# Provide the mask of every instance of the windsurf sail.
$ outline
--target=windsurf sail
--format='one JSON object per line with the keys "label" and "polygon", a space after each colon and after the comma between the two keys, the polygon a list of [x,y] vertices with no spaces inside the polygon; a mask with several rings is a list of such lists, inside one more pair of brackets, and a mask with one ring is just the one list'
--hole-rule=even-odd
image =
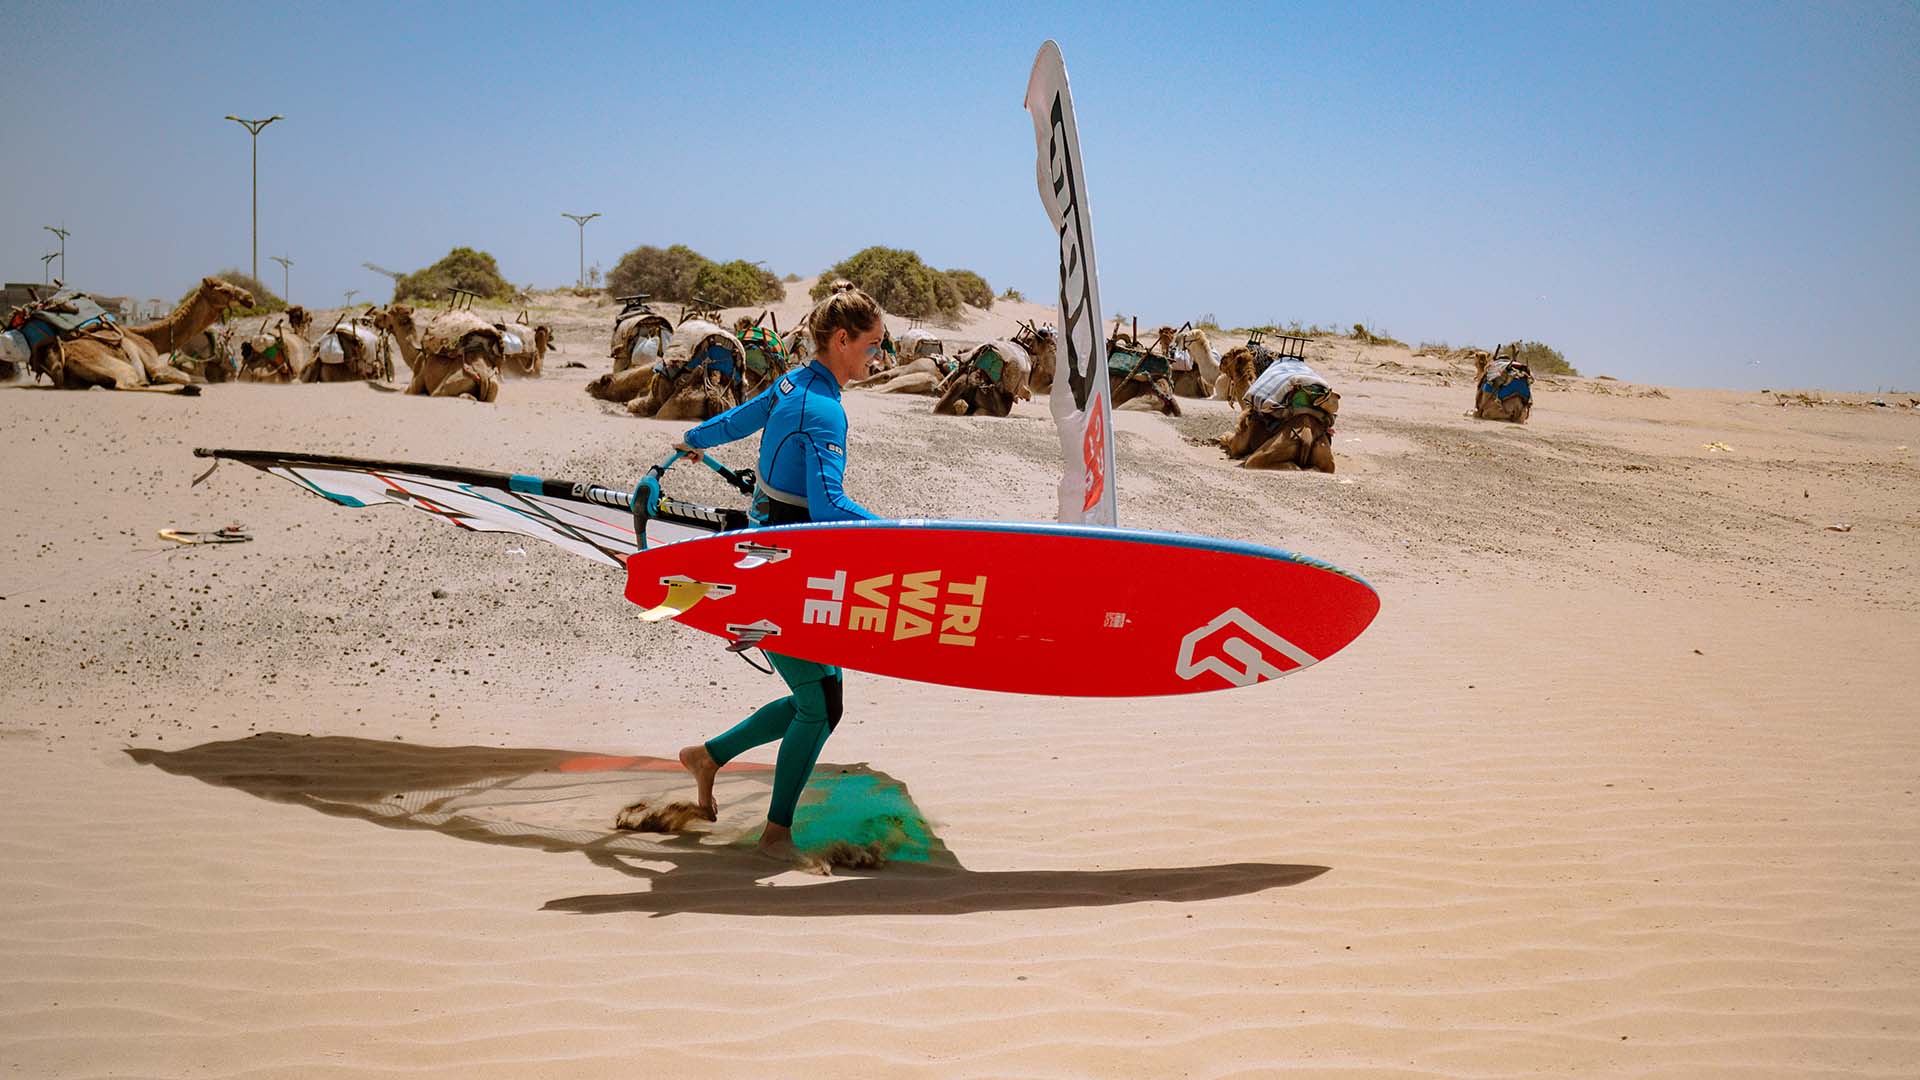
{"label": "windsurf sail", "polygon": [[[659,476],[680,454],[652,470],[638,488],[626,489],[590,483],[440,465],[285,452],[200,448],[195,456],[237,461],[292,482],[339,505],[357,508],[391,503],[406,506],[471,531],[514,534],[549,543],[593,561],[617,567],[644,548],[748,526],[745,511],[704,507],[664,497],[659,490]],[[708,458],[708,464],[737,484],[751,489],[751,476],[734,473]]]}
{"label": "windsurf sail", "polygon": [[1059,521],[1072,524],[1117,525],[1117,513],[1110,388],[1105,351],[1099,338],[1101,322],[1093,239],[1078,134],[1064,62],[1057,44],[1050,39],[1041,46],[1031,73],[1024,104],[1034,125],[1037,148],[1037,178],[1040,196],[1059,243],[1061,335],[1057,369],[1065,374],[1054,381],[1049,402],[1062,442],[1065,467],[1059,490]]}

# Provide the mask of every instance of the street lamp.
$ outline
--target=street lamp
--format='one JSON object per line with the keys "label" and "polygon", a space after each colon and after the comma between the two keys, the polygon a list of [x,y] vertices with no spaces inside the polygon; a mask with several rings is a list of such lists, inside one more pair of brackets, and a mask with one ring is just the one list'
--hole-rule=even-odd
{"label": "street lamp", "polygon": [[58,251],[45,254],[41,257],[43,264],[43,285],[50,284],[48,271],[52,260],[60,256]]}
{"label": "street lamp", "polygon": [[577,288],[585,289],[584,278],[584,227],[587,222],[601,215],[597,211],[583,216],[563,212],[562,216],[573,221],[579,226],[580,246],[580,265],[579,278]]}
{"label": "street lamp", "polygon": [[257,136],[263,128],[284,117],[278,114],[263,120],[247,120],[229,114],[224,118],[240,124],[249,130],[252,136],[253,186],[253,227],[252,278],[258,282],[258,210],[257,187],[258,172],[257,165]]}
{"label": "street lamp", "polygon": [[345,290],[345,306],[351,307],[353,302],[353,297],[357,294],[359,290],[353,289]]}
{"label": "street lamp", "polygon": [[282,256],[271,256],[272,261],[280,263],[283,268],[283,287],[282,300],[290,304],[289,274],[290,268],[293,263],[292,259]]}
{"label": "street lamp", "polygon": [[68,273],[65,265],[64,252],[65,240],[71,233],[67,228],[47,225],[42,228],[57,235],[60,240],[60,247],[59,254],[62,267],[62,281],[68,280]]}

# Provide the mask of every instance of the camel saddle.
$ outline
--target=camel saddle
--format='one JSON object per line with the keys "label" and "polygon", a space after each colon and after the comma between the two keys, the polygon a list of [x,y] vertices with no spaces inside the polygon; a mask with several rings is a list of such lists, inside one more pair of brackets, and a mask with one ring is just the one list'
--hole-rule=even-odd
{"label": "camel saddle", "polygon": [[763,377],[787,368],[786,351],[778,335],[768,328],[754,325],[738,335],[744,352],[744,361],[747,369]]}
{"label": "camel saddle", "polygon": [[1481,390],[1503,400],[1515,396],[1520,396],[1524,402],[1531,403],[1531,377],[1528,365],[1513,359],[1501,358],[1490,361],[1483,377]]}
{"label": "camel saddle", "polygon": [[1247,404],[1259,413],[1281,419],[1300,411],[1316,412],[1330,427],[1338,410],[1339,395],[1304,361],[1277,356],[1246,393]]}
{"label": "camel saddle", "polygon": [[71,290],[64,290],[45,300],[16,310],[8,320],[8,328],[18,330],[24,334],[30,346],[36,348],[43,342],[53,338],[67,339],[94,325],[115,323],[115,318],[87,294]]}
{"label": "camel saddle", "polygon": [[1120,344],[1109,344],[1108,366],[1110,374],[1125,378],[1136,376],[1147,378],[1171,376],[1171,365],[1169,359],[1149,350],[1132,349]]}

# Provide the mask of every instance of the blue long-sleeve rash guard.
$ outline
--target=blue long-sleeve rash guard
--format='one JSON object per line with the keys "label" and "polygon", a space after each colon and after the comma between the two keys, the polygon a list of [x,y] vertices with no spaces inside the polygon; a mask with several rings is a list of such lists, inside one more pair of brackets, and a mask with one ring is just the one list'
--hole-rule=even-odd
{"label": "blue long-sleeve rash guard", "polygon": [[764,428],[758,464],[759,485],[790,504],[803,498],[811,520],[818,522],[877,518],[846,495],[843,488],[847,423],[837,379],[816,361],[782,376],[775,384],[753,398],[688,430],[682,441],[699,450],[742,439]]}

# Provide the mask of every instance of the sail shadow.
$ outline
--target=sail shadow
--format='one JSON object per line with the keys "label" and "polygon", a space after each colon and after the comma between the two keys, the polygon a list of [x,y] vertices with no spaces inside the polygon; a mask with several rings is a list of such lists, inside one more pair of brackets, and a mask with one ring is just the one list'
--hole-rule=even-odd
{"label": "sail shadow", "polygon": [[130,747],[132,760],[201,782],[388,828],[426,830],[477,842],[580,855],[597,865],[649,883],[644,891],[556,898],[543,909],[584,914],[639,912],[655,915],[695,912],[788,916],[840,914],[935,914],[1214,899],[1296,884],[1323,873],[1326,867],[1257,863],[1121,870],[973,871],[965,868],[923,818],[904,783],[862,764],[818,766],[796,817],[796,838],[802,838],[810,820],[820,839],[861,839],[840,831],[860,827],[864,817],[845,811],[867,799],[897,837],[903,818],[911,840],[881,872],[797,888],[757,884],[778,868],[755,855],[751,845],[765,814],[772,768],[760,764],[728,768],[716,785],[720,821],[678,834],[640,834],[612,828],[618,810],[638,800],[659,804],[691,796],[690,782],[676,761],[545,748],[449,747],[348,737],[265,733],[173,751]]}

